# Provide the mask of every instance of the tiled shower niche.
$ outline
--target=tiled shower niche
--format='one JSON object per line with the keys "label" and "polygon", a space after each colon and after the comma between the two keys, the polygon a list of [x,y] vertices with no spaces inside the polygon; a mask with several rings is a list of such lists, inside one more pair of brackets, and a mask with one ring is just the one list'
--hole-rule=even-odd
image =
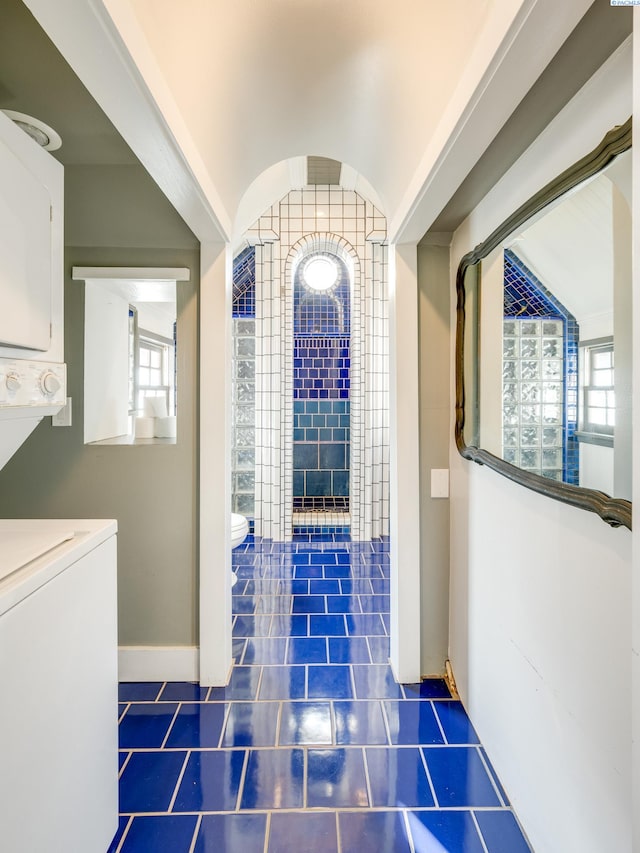
{"label": "tiled shower niche", "polygon": [[528,471],[556,480],[578,484],[578,444],[575,435],[577,424],[577,351],[578,329],[575,319],[511,250],[505,250],[503,345],[503,458],[508,462]]}

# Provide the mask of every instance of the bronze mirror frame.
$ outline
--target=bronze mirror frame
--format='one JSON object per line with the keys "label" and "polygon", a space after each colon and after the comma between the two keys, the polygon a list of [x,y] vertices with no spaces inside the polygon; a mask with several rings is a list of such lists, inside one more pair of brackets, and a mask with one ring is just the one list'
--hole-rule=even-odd
{"label": "bronze mirror frame", "polygon": [[[630,148],[632,143],[632,121],[630,117],[625,124],[613,128],[596,148],[549,183],[520,207],[481,243],[463,257],[458,267],[456,279],[457,297],[455,367],[456,386],[455,421],[455,440],[458,451],[463,458],[485,466],[531,490],[569,505],[595,513],[604,521],[613,527],[623,526],[632,529],[632,504],[629,500],[612,497],[603,492],[552,480],[516,467],[481,447],[467,445],[464,438],[465,416],[464,346],[465,324],[465,272],[492,252],[516,229],[568,191],[599,172],[617,156]],[[475,366],[479,362],[476,353]]]}

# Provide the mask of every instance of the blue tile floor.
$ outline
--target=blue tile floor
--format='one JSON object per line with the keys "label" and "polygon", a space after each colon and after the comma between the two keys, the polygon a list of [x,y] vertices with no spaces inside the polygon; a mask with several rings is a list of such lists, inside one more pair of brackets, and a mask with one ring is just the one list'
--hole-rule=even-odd
{"label": "blue tile floor", "polygon": [[436,853],[530,853],[508,800],[460,702],[452,699],[444,681],[435,679],[412,685],[397,685],[389,668],[389,542],[349,543],[347,535],[300,536],[294,544],[254,543],[252,536],[232,554],[238,578],[233,590],[234,667],[228,687],[207,689],[191,683],[120,684],[120,826],[108,853]]}

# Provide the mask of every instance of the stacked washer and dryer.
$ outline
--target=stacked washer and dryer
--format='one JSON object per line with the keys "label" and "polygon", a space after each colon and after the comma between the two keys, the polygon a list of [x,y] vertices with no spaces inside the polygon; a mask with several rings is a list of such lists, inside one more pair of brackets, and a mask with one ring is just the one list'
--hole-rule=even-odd
{"label": "stacked washer and dryer", "polygon": [[[41,519],[4,519],[0,521],[0,681],[4,695],[0,707],[0,849],[10,851],[60,850],[104,853],[117,828],[117,662],[116,521]],[[0,113],[0,469],[4,466],[45,416],[55,416],[66,404],[66,374],[63,345],[63,167],[10,117]]]}

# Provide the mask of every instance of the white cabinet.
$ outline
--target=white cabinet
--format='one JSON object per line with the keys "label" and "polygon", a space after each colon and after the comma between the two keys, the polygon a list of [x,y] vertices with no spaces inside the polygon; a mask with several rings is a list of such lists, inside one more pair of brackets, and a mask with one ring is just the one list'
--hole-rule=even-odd
{"label": "white cabinet", "polygon": [[0,849],[17,853],[104,853],[117,827],[118,798],[117,705],[116,547],[115,522],[71,521],[4,521],[0,521],[0,560],[2,556],[3,532],[22,524],[22,530],[68,530],[76,531],[75,539],[58,546],[0,582],[0,683],[3,689],[0,704]]}

